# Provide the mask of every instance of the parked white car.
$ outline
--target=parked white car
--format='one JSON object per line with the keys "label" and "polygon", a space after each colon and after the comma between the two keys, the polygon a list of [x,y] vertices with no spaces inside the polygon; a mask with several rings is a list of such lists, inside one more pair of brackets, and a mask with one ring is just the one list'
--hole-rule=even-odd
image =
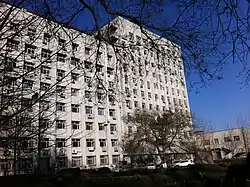
{"label": "parked white car", "polygon": [[183,161],[178,161],[173,165],[176,167],[183,167],[190,166],[196,164],[192,161],[194,160],[181,160]]}
{"label": "parked white car", "polygon": [[151,163],[150,163],[148,164],[147,164],[146,168],[150,170],[152,170],[156,169],[156,168],[155,164]]}

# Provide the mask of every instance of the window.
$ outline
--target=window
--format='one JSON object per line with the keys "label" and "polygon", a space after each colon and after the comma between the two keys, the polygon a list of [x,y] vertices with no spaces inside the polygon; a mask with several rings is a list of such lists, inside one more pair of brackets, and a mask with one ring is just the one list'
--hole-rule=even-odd
{"label": "window", "polygon": [[96,157],[94,156],[87,156],[87,165],[90,166],[95,166],[96,164]]}
{"label": "window", "polygon": [[71,107],[72,112],[75,113],[79,113],[79,105],[77,104],[72,104]]}
{"label": "window", "polygon": [[56,105],[56,111],[66,111],[66,104],[65,103],[57,102]]}
{"label": "window", "polygon": [[102,123],[98,123],[99,131],[101,131],[105,130],[104,124]]}
{"label": "window", "polygon": [[155,99],[157,102],[158,98],[158,94],[155,94]]}
{"label": "window", "polygon": [[63,70],[57,69],[57,80],[60,81],[65,77],[65,71]]}
{"label": "window", "polygon": [[72,43],[72,51],[75,52],[78,50],[79,45],[75,43]]}
{"label": "window", "polygon": [[92,69],[92,63],[88,61],[85,61],[84,64],[84,68],[90,70]]}
{"label": "window", "polygon": [[92,114],[93,112],[93,107],[87,106],[85,106],[86,115],[87,114]]}
{"label": "window", "polygon": [[25,62],[24,65],[24,71],[26,72],[30,72],[34,70],[34,64],[29,62]]}
{"label": "window", "polygon": [[41,83],[40,88],[41,91],[49,91],[50,87],[50,84],[46,83]]}
{"label": "window", "polygon": [[71,96],[79,96],[79,89],[71,88]]}
{"label": "window", "polygon": [[98,108],[98,115],[104,115],[104,108]]}
{"label": "window", "polygon": [[62,39],[59,38],[58,42],[58,46],[64,48],[65,48],[66,40]]}
{"label": "window", "polygon": [[72,157],[72,167],[78,167],[82,166],[82,157]]}
{"label": "window", "polygon": [[100,158],[100,165],[108,165],[108,156],[106,155],[101,155]]}
{"label": "window", "polygon": [[138,102],[136,101],[134,101],[134,107],[137,108],[138,106]]}
{"label": "window", "polygon": [[151,82],[147,81],[147,88],[150,89],[150,83]]}
{"label": "window", "polygon": [[78,130],[80,125],[80,122],[78,121],[72,121],[72,129],[74,130]]}
{"label": "window", "polygon": [[93,122],[86,122],[86,130],[93,130]]}
{"label": "window", "polygon": [[85,91],[85,98],[90,99],[91,97],[91,91]]}
{"label": "window", "polygon": [[72,73],[71,72],[71,77],[72,83],[76,83],[74,82],[78,81],[79,75],[80,74]]}
{"label": "window", "polygon": [[148,98],[150,99],[152,96],[150,92],[148,92]]}
{"label": "window", "polygon": [[154,73],[152,74],[155,79],[156,75],[156,74]]}
{"label": "window", "polygon": [[96,71],[98,72],[102,72],[102,70],[103,66],[98,64],[96,66]]}
{"label": "window", "polygon": [[103,97],[103,93],[98,92],[97,95],[97,97],[98,101],[102,102]]}
{"label": "window", "polygon": [[57,61],[59,62],[63,62],[63,64],[66,60],[66,56],[67,55],[58,53],[57,56]]}
{"label": "window", "polygon": [[42,66],[41,69],[41,73],[45,75],[50,75],[50,70],[51,68],[44,66]]}
{"label": "window", "polygon": [[28,44],[25,44],[25,53],[33,57],[35,56],[35,51],[36,47]]}
{"label": "window", "polygon": [[119,156],[120,155],[112,155],[112,164],[114,165],[118,165],[120,161]]}
{"label": "window", "polygon": [[234,137],[234,141],[240,141],[240,137],[238,136],[234,136],[233,139]]}
{"label": "window", "polygon": [[67,167],[68,163],[68,161],[67,157],[57,157],[57,161],[58,165],[59,168],[63,168]]}
{"label": "window", "polygon": [[95,147],[94,140],[95,139],[86,139],[86,146],[89,147]]}
{"label": "window", "polygon": [[115,115],[115,109],[109,109],[109,116],[110,116],[114,117]]}
{"label": "window", "polygon": [[145,106],[145,103],[142,103],[142,107],[144,110]]}
{"label": "window", "polygon": [[112,55],[107,55],[107,56],[109,63],[112,59]]}
{"label": "window", "polygon": [[145,97],[145,95],[144,91],[141,91],[141,97]]}
{"label": "window", "polygon": [[100,147],[106,147],[106,139],[99,139]]}
{"label": "window", "polygon": [[117,146],[118,142],[118,140],[116,139],[111,139],[111,143],[112,147],[113,147]]}
{"label": "window", "polygon": [[71,57],[71,65],[78,67],[79,67],[79,65],[80,59],[73,57]]}
{"label": "window", "polygon": [[233,140],[229,137],[224,137],[224,141],[227,142],[231,142]]}
{"label": "window", "polygon": [[156,105],[156,110],[159,111],[159,105]]}
{"label": "window", "polygon": [[152,107],[152,104],[149,104],[149,108],[151,111]]}
{"label": "window", "polygon": [[108,82],[109,84],[109,89],[112,89],[110,90],[114,89],[114,82],[110,81]]}
{"label": "window", "polygon": [[86,55],[90,55],[90,53],[91,49],[87,47],[85,47],[85,53]]}
{"label": "window", "polygon": [[16,67],[16,63],[14,59],[12,58],[6,57],[5,63],[5,67],[3,67],[7,70],[12,71],[14,67],[15,69]]}
{"label": "window", "polygon": [[129,108],[131,108],[131,104],[130,100],[126,100],[126,106]]}
{"label": "window", "polygon": [[210,140],[204,140],[204,145],[210,145]]}
{"label": "window", "polygon": [[48,148],[49,146],[49,138],[42,138],[41,141],[41,148]]}
{"label": "window", "polygon": [[30,40],[34,40],[36,35],[36,30],[32,28],[28,28],[27,35],[28,36]]}
{"label": "window", "polygon": [[113,134],[115,134],[113,133],[117,131],[116,126],[116,124],[110,124],[110,133]]}
{"label": "window", "polygon": [[132,134],[133,130],[132,131],[132,126],[128,126],[128,134]]}
{"label": "window", "polygon": [[162,102],[165,103],[165,98],[163,94],[161,97]]}
{"label": "window", "polygon": [[65,129],[65,127],[66,121],[64,120],[56,120],[56,128],[59,129]]}
{"label": "window", "polygon": [[50,58],[52,51],[46,49],[42,49],[41,53],[41,57],[44,58]]}
{"label": "window", "polygon": [[113,75],[114,69],[109,67],[107,67],[107,72],[108,76],[111,75]]}
{"label": "window", "polygon": [[58,148],[62,147],[65,147],[65,138],[56,138],[56,147],[60,147]]}
{"label": "window", "polygon": [[72,147],[80,147],[80,139],[72,138]]}
{"label": "window", "polygon": [[85,82],[88,83],[90,82],[91,78],[92,77],[85,76],[84,79]]}
{"label": "window", "polygon": [[109,102],[114,102],[115,100],[114,95],[108,95]]}
{"label": "window", "polygon": [[12,22],[10,24],[10,30],[13,31],[18,31],[20,25],[18,23]]}
{"label": "window", "polygon": [[28,89],[32,89],[33,87],[33,81],[24,79],[23,82],[23,88],[24,90]]}
{"label": "window", "polygon": [[15,40],[8,40],[6,46],[8,50],[18,50],[19,42]]}
{"label": "window", "polygon": [[218,145],[219,144],[219,140],[220,139],[216,138],[214,139],[214,143]]}
{"label": "window", "polygon": [[133,94],[136,95],[137,95],[137,89],[133,89]]}
{"label": "window", "polygon": [[44,33],[43,42],[43,44],[48,44],[51,40],[51,35],[47,34],[49,33]]}
{"label": "window", "polygon": [[56,88],[56,92],[60,94],[61,94],[65,93],[66,89],[66,87],[65,86],[61,86],[57,85]]}
{"label": "window", "polygon": [[175,95],[174,88],[172,88],[172,95]]}
{"label": "window", "polygon": [[42,118],[40,121],[40,125],[41,129],[46,129],[50,127],[50,120],[48,119]]}
{"label": "window", "polygon": [[128,96],[129,94],[129,88],[125,87],[125,92]]}

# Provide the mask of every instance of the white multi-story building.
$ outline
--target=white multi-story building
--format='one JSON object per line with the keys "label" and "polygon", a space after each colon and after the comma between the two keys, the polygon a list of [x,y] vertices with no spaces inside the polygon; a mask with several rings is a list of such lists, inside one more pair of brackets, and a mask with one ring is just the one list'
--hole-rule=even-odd
{"label": "white multi-story building", "polygon": [[[7,62],[1,70],[2,83],[1,101],[7,98],[11,103],[0,112],[3,119],[14,111],[13,106],[17,102],[12,102],[17,92],[18,83],[21,83],[22,102],[26,98],[25,104],[34,102],[25,110],[25,116],[22,112],[19,117],[28,121],[29,126],[38,128],[39,135],[35,130],[33,138],[21,143],[27,151],[29,149],[36,150],[38,137],[41,141],[41,165],[56,165],[61,168],[79,166],[98,167],[117,163],[122,159],[123,153],[119,145],[125,132],[133,131],[133,127],[124,123],[122,117],[132,112],[139,107],[150,110],[177,110],[181,109],[189,112],[189,106],[180,47],[164,38],[160,37],[145,29],[141,30],[139,26],[120,17],[115,18],[112,22],[102,28],[100,32],[106,41],[98,39],[97,34],[93,35],[86,34],[76,29],[64,26],[41,17],[24,9],[15,8],[1,32],[1,60]],[[37,156],[37,151],[31,151],[33,156],[29,157],[32,161],[27,162],[28,156],[25,157],[26,161],[20,161],[19,165],[32,166],[31,162],[36,162]],[[11,158],[16,160],[20,157],[13,157],[13,151],[6,155],[2,156],[1,163],[6,167],[13,163],[5,160]],[[7,80],[21,75],[11,87],[4,84]],[[0,6],[3,14],[10,6]],[[1,131],[2,139],[8,136],[8,132]],[[40,102],[35,102],[37,98]]]}

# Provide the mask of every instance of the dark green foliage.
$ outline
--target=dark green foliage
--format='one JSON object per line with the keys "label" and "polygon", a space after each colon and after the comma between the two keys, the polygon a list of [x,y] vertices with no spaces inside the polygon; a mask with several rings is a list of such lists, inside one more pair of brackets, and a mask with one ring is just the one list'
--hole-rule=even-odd
{"label": "dark green foliage", "polygon": [[184,168],[176,168],[164,170],[134,170],[125,172],[115,173],[110,173],[106,175],[101,174],[98,172],[89,171],[69,170],[62,171],[57,173],[44,176],[28,175],[30,176],[12,176],[0,177],[1,184],[7,184],[4,186],[13,187],[11,186],[26,187],[53,187],[57,186],[64,187],[99,187],[97,186],[106,187],[174,187],[203,187],[208,186],[215,187],[220,186],[225,175],[227,167],[226,169],[218,165],[195,165],[195,166]]}

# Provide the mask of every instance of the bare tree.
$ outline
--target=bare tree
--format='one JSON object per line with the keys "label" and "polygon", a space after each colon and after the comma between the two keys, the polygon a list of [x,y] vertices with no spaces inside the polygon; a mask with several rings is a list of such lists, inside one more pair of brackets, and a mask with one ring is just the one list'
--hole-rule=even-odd
{"label": "bare tree", "polygon": [[[112,102],[123,101],[123,96],[130,94],[123,91],[119,82],[121,78],[127,79],[133,74],[133,84],[143,84],[144,75],[146,71],[150,71],[150,61],[154,60],[157,67],[165,72],[165,81],[174,81],[181,85],[185,86],[184,70],[180,56],[182,51],[186,74],[191,77],[190,85],[195,85],[201,82],[204,86],[214,79],[222,79],[222,67],[230,61],[241,64],[243,69],[240,73],[245,79],[246,84],[249,80],[249,67],[246,60],[249,52],[248,41],[245,37],[248,33],[249,2],[240,3],[227,0],[221,1],[189,1],[183,0],[162,2],[158,1],[120,1],[115,5],[110,1],[102,1],[96,0],[91,2],[82,0],[77,1],[71,0],[55,3],[49,0],[42,1],[18,0],[8,1],[9,4],[1,3],[0,22],[1,77],[0,94],[1,100],[0,113],[2,117],[1,128],[7,128],[11,135],[15,137],[15,143],[19,136],[24,136],[20,128],[24,130],[29,123],[20,126],[20,119],[27,118],[31,119],[37,130],[30,134],[38,139],[37,144],[38,161],[40,159],[41,141],[43,131],[40,125],[42,121],[47,121],[52,115],[54,119],[59,117],[54,108],[62,108],[66,106],[64,95],[66,85],[73,84],[71,77],[75,80],[83,79],[90,84],[85,88],[91,89],[91,93],[84,93],[84,97],[97,103],[106,99]],[[110,75],[114,77],[112,81],[106,83],[102,78],[102,67],[100,62],[106,48],[111,58],[109,66]],[[48,85],[45,79],[49,81],[50,77],[47,73],[51,63],[59,63],[57,73],[60,78]],[[79,38],[87,47],[81,50],[86,50],[86,58],[84,62],[75,55],[79,47],[75,41]],[[129,33],[123,33],[126,27],[122,25],[121,19],[126,19],[138,25],[132,28]],[[176,9],[176,16],[171,20],[166,20],[165,11],[169,8]],[[92,21],[90,28],[80,24],[85,16],[90,16]],[[49,113],[45,112],[41,115],[40,106],[46,106],[46,102],[51,110]],[[61,63],[70,61],[70,71],[64,71]],[[42,44],[41,55],[35,57],[36,52],[41,50],[37,43]],[[140,36],[135,37],[132,33],[140,29]],[[39,87],[34,87],[36,79],[39,79]],[[17,7],[23,7],[29,9],[32,13]],[[126,38],[130,38],[132,42],[124,42]],[[48,46],[53,46],[55,50],[50,51]],[[162,37],[169,40],[165,42],[161,42]],[[193,80],[197,75],[201,81]],[[59,46],[54,46],[55,41],[59,42]],[[55,124],[53,119],[49,126]],[[132,61],[133,67],[127,64]],[[71,29],[76,25],[79,29]],[[155,32],[161,37],[155,37]],[[35,64],[29,63],[35,59]],[[14,143],[15,151],[18,146]],[[180,105],[187,105],[187,101]],[[45,30],[47,34],[41,34]],[[177,79],[171,79],[174,75]],[[88,75],[91,71],[93,75]],[[164,77],[159,77],[160,81]],[[177,105],[176,101],[173,105]]]}
{"label": "bare tree", "polygon": [[[125,153],[129,154],[133,154],[137,152],[137,149],[140,153],[147,154],[156,154],[160,156],[162,162],[167,162],[167,154],[181,153],[181,149],[179,147],[181,142],[188,142],[190,138],[189,133],[192,129],[190,117],[185,114],[181,112],[177,112],[165,111],[161,113],[154,111],[149,111],[139,110],[128,116],[124,118],[125,122],[133,128],[132,132],[129,133],[124,141],[126,141],[124,145],[129,149],[124,149]],[[136,148],[132,153],[130,148]]]}

